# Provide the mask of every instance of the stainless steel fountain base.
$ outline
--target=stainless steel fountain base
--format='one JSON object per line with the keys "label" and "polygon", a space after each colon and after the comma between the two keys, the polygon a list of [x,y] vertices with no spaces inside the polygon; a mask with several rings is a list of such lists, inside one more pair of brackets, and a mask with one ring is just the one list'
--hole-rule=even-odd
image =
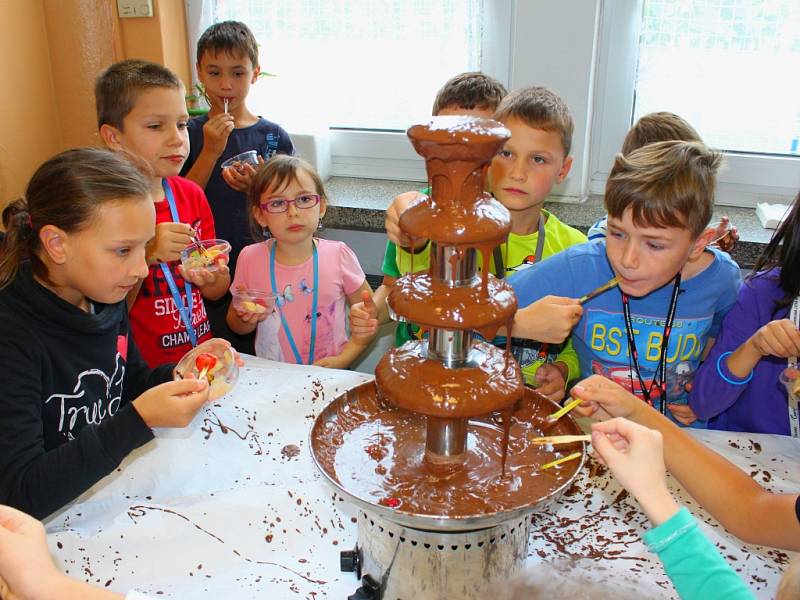
{"label": "stainless steel fountain base", "polygon": [[358,519],[358,557],[361,576],[376,584],[371,596],[377,600],[425,600],[454,599],[475,600],[488,598],[492,587],[519,572],[526,558],[530,524],[530,514],[477,531],[457,532],[426,531],[398,525],[375,514],[360,511]]}

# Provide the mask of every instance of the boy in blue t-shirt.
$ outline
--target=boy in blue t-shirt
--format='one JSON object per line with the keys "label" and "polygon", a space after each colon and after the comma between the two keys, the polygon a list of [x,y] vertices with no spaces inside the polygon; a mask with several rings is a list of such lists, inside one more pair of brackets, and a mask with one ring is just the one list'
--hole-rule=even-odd
{"label": "boy in blue t-shirt", "polygon": [[[233,277],[238,256],[243,247],[254,241],[249,234],[248,207],[245,193],[256,170],[250,165],[222,169],[221,165],[225,160],[247,151],[255,150],[263,162],[276,153],[294,154],[291,138],[280,126],[252,113],[245,104],[251,86],[259,77],[258,45],[253,34],[245,24],[233,20],[213,24],[202,34],[197,44],[197,74],[204,87],[210,110],[208,114],[191,119],[188,124],[191,151],[180,174],[204,188],[214,217],[217,237],[229,241],[232,247],[229,266]],[[225,318],[231,297],[228,293],[219,301],[206,304],[214,335],[227,339],[240,351],[254,354],[254,335],[239,336],[228,329]]]}
{"label": "boy in blue t-shirt", "polygon": [[625,156],[618,154],[606,186],[605,202],[608,213],[608,238],[572,247],[510,278],[520,305],[513,328],[514,336],[535,337],[533,324],[539,307],[529,305],[547,295],[578,298],[617,276],[620,285],[586,302],[571,338],[579,356],[582,376],[598,373],[610,378],[686,425],[697,421],[687,402],[692,376],[718,332],[722,318],[735,302],[740,281],[739,269],[727,254],[706,247],[714,233],[707,226],[712,214],[716,172],[720,159],[718,154],[698,142],[671,141],[647,145]]}

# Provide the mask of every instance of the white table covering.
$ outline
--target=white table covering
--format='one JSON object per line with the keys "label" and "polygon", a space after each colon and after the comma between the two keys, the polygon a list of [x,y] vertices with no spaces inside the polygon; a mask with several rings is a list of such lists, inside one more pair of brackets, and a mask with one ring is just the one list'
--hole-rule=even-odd
{"label": "white table covering", "polygon": [[[181,430],[160,430],[155,441],[131,454],[116,471],[46,521],[50,548],[58,564],[74,577],[122,592],[134,588],[159,598],[190,599],[342,599],[358,587],[354,574],[339,572],[339,551],[352,548],[356,542],[355,508],[341,498],[317,471],[308,449],[308,433],[316,415],[335,395],[370,378],[358,373],[289,365],[249,358],[233,393],[203,410],[189,427]],[[648,521],[608,473],[592,474],[586,469],[567,495],[535,517],[529,552],[529,564],[549,563],[591,580],[605,580],[639,589],[644,598],[677,598],[660,564],[640,540]],[[774,491],[800,491],[800,441],[780,436],[700,432],[696,435]],[[700,520],[702,527],[759,598],[770,598],[790,556],[777,550],[744,545],[726,532],[671,480],[671,488]],[[293,457],[289,444],[297,446],[301,453]]]}

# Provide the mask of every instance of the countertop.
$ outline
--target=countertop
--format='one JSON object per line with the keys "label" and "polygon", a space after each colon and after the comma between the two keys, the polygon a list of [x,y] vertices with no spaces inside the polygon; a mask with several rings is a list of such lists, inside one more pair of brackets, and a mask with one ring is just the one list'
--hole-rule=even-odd
{"label": "countertop", "polygon": [[[333,177],[325,185],[331,201],[325,220],[326,227],[343,229],[384,232],[384,211],[392,198],[399,193],[424,187],[424,182],[378,180],[343,177]],[[751,268],[774,231],[763,228],[752,208],[718,206],[713,214],[712,222],[718,221],[721,216],[727,215],[739,231],[740,239],[731,255],[743,269]],[[545,202],[545,208],[566,223],[584,232],[606,213],[602,196],[592,195],[586,201],[578,203],[555,201]]]}
{"label": "countertop", "polygon": [[[247,356],[235,388],[225,397],[205,405],[187,428],[155,430],[156,438],[124,459],[121,465],[80,497],[45,520],[49,545],[57,565],[71,576],[122,593],[134,588],[154,598],[189,600],[232,598],[243,600],[342,599],[353,593],[359,584],[355,574],[340,572],[340,551],[352,549],[357,539],[357,509],[320,475],[308,447],[309,430],[319,413],[336,396],[370,378],[356,372],[277,363]],[[612,585],[644,598],[678,600],[658,558],[644,546],[640,536],[649,528],[646,515],[605,469],[591,461],[580,473],[571,488],[551,504],[535,509],[525,567],[548,576],[559,572],[570,579]],[[800,441],[786,436],[691,430],[693,435],[776,492],[798,490],[800,481],[796,465],[800,455]],[[772,598],[781,574],[793,555],[779,550],[744,544],[727,532],[669,477],[668,488],[697,518],[699,528],[723,554],[758,599]],[[378,458],[366,453],[364,467],[371,470]]]}

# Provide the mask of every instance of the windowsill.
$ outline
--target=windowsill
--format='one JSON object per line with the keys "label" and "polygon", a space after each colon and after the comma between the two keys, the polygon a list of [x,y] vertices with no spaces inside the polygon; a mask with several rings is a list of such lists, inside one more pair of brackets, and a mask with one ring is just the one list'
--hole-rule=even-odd
{"label": "windowsill", "polygon": [[[331,228],[383,232],[385,210],[392,198],[400,193],[424,187],[426,182],[395,181],[346,177],[333,177],[326,184],[326,190],[332,202],[325,219],[325,225]],[[733,257],[742,268],[751,268],[774,231],[762,228],[753,208],[718,207],[711,221],[715,222],[723,215],[727,215],[739,231],[740,239],[733,253]],[[600,195],[592,195],[584,202],[580,203],[547,201],[544,207],[566,223],[584,232],[606,212]]]}

